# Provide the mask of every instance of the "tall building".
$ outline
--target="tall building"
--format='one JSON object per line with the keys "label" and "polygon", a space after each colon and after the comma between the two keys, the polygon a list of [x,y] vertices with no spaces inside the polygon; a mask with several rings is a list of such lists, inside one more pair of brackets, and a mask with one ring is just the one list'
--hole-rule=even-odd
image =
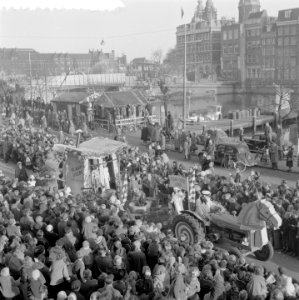
{"label": "tall building", "polygon": [[217,18],[217,11],[213,4],[212,0],[207,0],[204,8],[202,0],[198,0],[197,7],[193,17],[190,22],[190,23],[178,26],[176,34],[178,53],[179,51],[178,59],[183,65],[184,57],[184,53],[185,41],[186,43],[186,62],[188,79],[197,81],[202,78],[215,79],[220,75],[221,66],[220,62],[221,50],[221,23]]}
{"label": "tall building", "polygon": [[251,13],[259,12],[261,7],[260,2],[259,0],[240,0],[239,5],[239,23],[244,23],[249,17]]}
{"label": "tall building", "polygon": [[263,62],[262,55],[263,55],[262,50],[262,31],[264,27],[266,21],[268,17],[266,11],[253,12],[250,14],[245,22],[245,55],[246,75],[246,79],[252,81],[260,80],[262,77],[262,60]]}
{"label": "tall building", "polygon": [[277,32],[277,36],[276,65],[276,79],[278,83],[283,84],[287,84],[298,85],[299,79],[299,7],[294,9],[288,9],[279,11],[278,15],[278,19],[276,23]]}
{"label": "tall building", "polygon": [[242,43],[243,26],[241,24],[237,23],[233,20],[223,20],[222,32],[221,37],[221,68],[222,72],[221,75],[223,79],[231,81],[236,81],[240,80],[241,76],[242,64],[241,58],[242,48],[241,41]]}

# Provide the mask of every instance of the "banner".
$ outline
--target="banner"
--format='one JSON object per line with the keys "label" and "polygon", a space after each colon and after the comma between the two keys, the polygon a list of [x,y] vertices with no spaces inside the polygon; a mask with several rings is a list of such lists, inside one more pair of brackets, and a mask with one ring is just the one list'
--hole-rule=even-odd
{"label": "banner", "polygon": [[294,125],[290,125],[290,141],[293,145],[297,145],[298,139],[298,131],[297,126],[295,123]]}
{"label": "banner", "polygon": [[70,187],[73,195],[80,194],[81,194],[84,182],[84,164],[83,160],[79,160],[78,156],[73,154],[74,153],[68,152],[67,164],[66,181],[66,185]]}
{"label": "banner", "polygon": [[170,181],[169,186],[173,188],[176,187],[186,191],[188,191],[188,179],[182,176],[174,175],[169,175],[169,179]]}

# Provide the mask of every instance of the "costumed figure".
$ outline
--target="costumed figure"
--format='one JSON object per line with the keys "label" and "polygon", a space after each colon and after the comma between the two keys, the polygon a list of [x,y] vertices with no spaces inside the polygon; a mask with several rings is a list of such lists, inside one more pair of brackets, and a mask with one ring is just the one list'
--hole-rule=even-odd
{"label": "costumed figure", "polygon": [[57,180],[59,179],[59,163],[57,159],[56,160],[55,155],[53,151],[49,151],[47,155],[47,158],[45,162],[44,168],[42,172],[43,174],[47,179],[47,185],[50,189],[51,190],[57,190],[58,188],[58,184]]}
{"label": "costumed figure", "polygon": [[172,198],[170,203],[173,205],[175,210],[177,214],[181,214],[179,213],[184,210],[183,203],[183,202],[185,198],[185,194],[179,188],[175,187],[174,190],[173,195],[172,193]]}

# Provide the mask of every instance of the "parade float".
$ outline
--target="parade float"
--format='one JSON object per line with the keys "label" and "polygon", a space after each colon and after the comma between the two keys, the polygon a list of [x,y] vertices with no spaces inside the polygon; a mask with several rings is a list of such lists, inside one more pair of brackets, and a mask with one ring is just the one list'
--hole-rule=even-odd
{"label": "parade float", "polygon": [[179,237],[183,235],[186,237],[186,243],[193,244],[205,238],[213,242],[216,247],[226,249],[230,253],[239,257],[248,255],[253,253],[258,260],[263,261],[267,261],[271,259],[274,253],[273,247],[268,238],[267,231],[267,226],[277,229],[281,226],[282,221],[272,204],[264,199],[260,199],[244,205],[238,216],[229,214],[221,205],[211,200],[209,191],[201,191],[202,197],[195,201],[195,193],[191,185],[189,188],[188,209],[185,209],[183,204],[185,196],[178,188],[172,196],[173,215],[173,228],[176,236]]}
{"label": "parade float", "polygon": [[55,144],[53,148],[57,155],[63,156],[63,180],[66,186],[70,187],[73,195],[79,194],[84,190],[94,190],[96,193],[100,188],[102,192],[106,190],[119,188],[121,183],[119,158],[122,152],[127,148],[127,144],[117,141],[102,137],[96,137],[75,146],[60,144]]}

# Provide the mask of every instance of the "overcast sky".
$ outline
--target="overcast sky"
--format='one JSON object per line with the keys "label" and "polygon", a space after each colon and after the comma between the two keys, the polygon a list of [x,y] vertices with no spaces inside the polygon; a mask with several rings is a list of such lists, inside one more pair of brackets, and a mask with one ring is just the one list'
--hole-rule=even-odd
{"label": "overcast sky", "polygon": [[[85,8],[98,9],[98,11],[54,10],[44,10],[4,9],[0,10],[0,47],[12,47],[33,48],[40,52],[81,52],[86,53],[90,49],[102,49],[107,52],[114,49],[118,55],[125,54],[131,59],[144,56],[150,58],[154,49],[162,49],[164,54],[171,48],[175,46],[175,33],[176,27],[184,22],[189,22],[192,17],[197,4],[197,0],[50,0],[38,0],[39,6],[52,8],[56,7],[61,8],[64,3],[66,8],[71,4],[76,8]],[[269,15],[277,16],[278,10],[289,8],[299,7],[299,0],[261,0],[262,8],[268,10]],[[223,16],[238,18],[238,0],[213,0],[214,4],[218,11],[219,18]],[[1,0],[0,6],[17,7],[21,3],[26,3],[34,6],[37,0]],[[183,22],[180,13],[182,6],[185,13]],[[105,40],[105,46],[100,45],[101,40]]]}

